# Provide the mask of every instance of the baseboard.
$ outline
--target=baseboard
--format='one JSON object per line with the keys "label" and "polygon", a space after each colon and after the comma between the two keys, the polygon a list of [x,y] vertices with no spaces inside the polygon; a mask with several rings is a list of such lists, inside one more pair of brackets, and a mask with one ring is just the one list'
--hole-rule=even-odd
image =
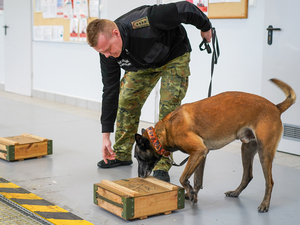
{"label": "baseboard", "polygon": [[[78,98],[51,93],[38,90],[32,90],[32,97],[41,99],[53,101],[69,105],[71,105],[79,107],[97,111],[100,111],[101,105],[101,103],[95,101]],[[0,87],[1,89],[1,85]]]}

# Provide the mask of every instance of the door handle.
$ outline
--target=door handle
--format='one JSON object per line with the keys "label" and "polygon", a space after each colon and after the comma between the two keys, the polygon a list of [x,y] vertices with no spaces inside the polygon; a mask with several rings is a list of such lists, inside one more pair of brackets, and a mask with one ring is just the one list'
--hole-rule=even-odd
{"label": "door handle", "polygon": [[268,41],[267,41],[270,46],[272,43],[273,31],[279,31],[282,29],[280,28],[273,28],[272,24],[271,26],[270,24],[267,29],[268,31]]}
{"label": "door handle", "polygon": [[5,35],[7,35],[7,28],[8,28],[10,27],[6,25],[2,27],[5,29]]}

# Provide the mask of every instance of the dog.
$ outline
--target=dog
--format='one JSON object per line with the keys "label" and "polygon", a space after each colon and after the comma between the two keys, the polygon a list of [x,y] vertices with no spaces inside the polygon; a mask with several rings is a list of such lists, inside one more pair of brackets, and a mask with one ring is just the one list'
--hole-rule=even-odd
{"label": "dog", "polygon": [[[276,105],[264,98],[257,95],[241,92],[226,92],[192,103],[183,104],[164,118],[155,124],[155,126],[142,131],[142,135],[135,133],[135,157],[138,162],[138,176],[142,178],[149,176],[157,162],[164,156],[167,156],[171,152],[179,150],[190,155],[186,166],[179,180],[186,192],[186,198],[190,200],[194,204],[198,202],[197,195],[203,184],[203,175],[206,157],[210,150],[220,149],[234,140],[239,139],[242,143],[241,147],[243,168],[243,174],[241,182],[235,191],[229,191],[225,193],[227,197],[237,197],[246,187],[253,178],[252,172],[253,160],[256,153],[258,153],[265,179],[265,194],[263,200],[258,208],[258,212],[267,212],[269,209],[271,194],[274,184],[272,176],[272,162],[283,131],[282,121],[280,117],[282,113],[295,103],[296,95],[293,89],[285,83],[277,79],[270,79],[286,94],[286,99],[282,102]],[[189,179],[194,172],[194,189],[190,184]]]}

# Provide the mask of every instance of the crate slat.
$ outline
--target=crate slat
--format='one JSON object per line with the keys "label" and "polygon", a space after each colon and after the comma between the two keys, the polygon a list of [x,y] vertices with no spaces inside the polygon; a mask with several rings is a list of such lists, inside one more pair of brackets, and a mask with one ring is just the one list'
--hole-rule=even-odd
{"label": "crate slat", "polygon": [[0,143],[6,145],[18,145],[19,143],[9,139],[0,137]]}

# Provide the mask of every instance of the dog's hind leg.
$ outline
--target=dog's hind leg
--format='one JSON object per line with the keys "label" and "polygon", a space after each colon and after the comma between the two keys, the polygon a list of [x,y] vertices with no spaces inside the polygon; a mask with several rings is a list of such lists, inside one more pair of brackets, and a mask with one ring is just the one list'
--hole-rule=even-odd
{"label": "dog's hind leg", "polygon": [[265,179],[265,194],[263,200],[258,208],[259,213],[260,212],[268,212],[269,207],[270,203],[271,195],[274,184],[274,182],[272,176],[272,165],[273,159],[275,155],[277,144],[276,146],[272,145],[270,145],[264,147],[263,152],[259,150],[258,152],[264,175]]}
{"label": "dog's hind leg", "polygon": [[203,177],[205,165],[206,160],[206,156],[201,162],[196,169],[194,173],[194,189],[196,193],[198,193],[200,189],[204,188],[203,187]]}
{"label": "dog's hind leg", "polygon": [[240,193],[244,190],[252,179],[253,177],[253,172],[252,174],[253,166],[253,161],[254,157],[257,152],[257,142],[255,141],[251,141],[247,143],[243,143],[241,148],[242,156],[243,170],[243,174],[241,182],[237,189],[233,191],[229,191],[224,194],[228,197],[238,197]]}

